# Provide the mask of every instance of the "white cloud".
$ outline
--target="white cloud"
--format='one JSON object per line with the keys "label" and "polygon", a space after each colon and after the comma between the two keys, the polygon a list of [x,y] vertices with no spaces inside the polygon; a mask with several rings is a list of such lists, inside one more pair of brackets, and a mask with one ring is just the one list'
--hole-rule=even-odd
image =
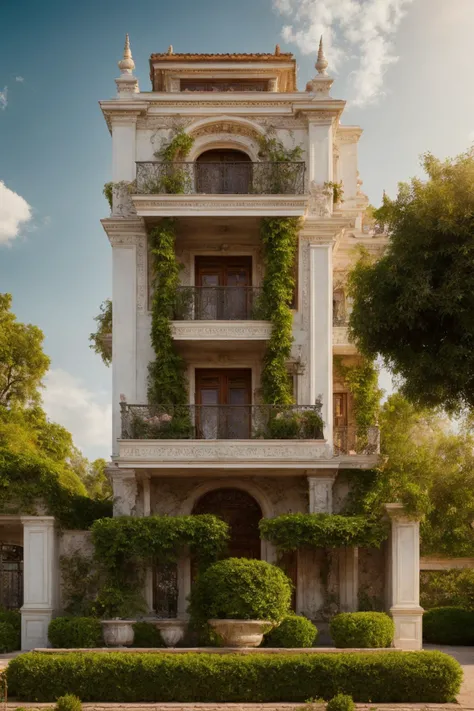
{"label": "white cloud", "polygon": [[50,419],[62,425],[71,432],[75,444],[82,450],[87,453],[99,447],[103,449],[103,456],[107,456],[111,449],[112,433],[112,405],[100,403],[96,393],[92,392],[78,379],[66,371],[59,369],[51,369],[44,380],[43,405],[45,411]]}
{"label": "white cloud", "polygon": [[8,88],[6,85],[2,91],[0,91],[0,110],[5,110],[8,104]]}
{"label": "white cloud", "polygon": [[10,189],[0,179],[0,244],[8,244],[10,241],[19,236],[20,232],[20,226],[32,219],[32,209],[25,199]]}
{"label": "white cloud", "polygon": [[21,75],[15,77],[15,81],[18,82],[23,83],[25,81],[23,76],[22,78],[22,76],[19,76]]}
{"label": "white cloud", "polygon": [[337,71],[341,63],[356,56],[359,65],[352,74],[354,93],[352,104],[362,106],[371,103],[383,94],[383,79],[387,68],[399,59],[393,52],[392,39],[398,28],[407,8],[415,0],[273,0],[274,9],[281,14],[290,18],[290,24],[285,25],[282,30],[282,36],[286,42],[295,43],[304,54],[316,54],[320,36],[324,36],[325,47],[332,71]]}

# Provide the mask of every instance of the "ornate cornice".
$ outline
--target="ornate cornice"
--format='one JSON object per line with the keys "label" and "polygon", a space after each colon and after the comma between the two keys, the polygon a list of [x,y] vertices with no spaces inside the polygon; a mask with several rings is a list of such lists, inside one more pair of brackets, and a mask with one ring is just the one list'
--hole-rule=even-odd
{"label": "ornate cornice", "polygon": [[174,321],[172,327],[174,340],[195,340],[199,341],[206,340],[269,340],[271,333],[271,326],[269,322],[263,321],[241,321],[227,322],[193,321]]}
{"label": "ornate cornice", "polygon": [[133,195],[132,199],[137,212],[140,217],[162,216],[191,216],[196,215],[221,216],[303,216],[306,210],[307,196],[243,195],[234,196],[224,195],[207,195],[199,194],[186,196],[159,194],[155,195]]}

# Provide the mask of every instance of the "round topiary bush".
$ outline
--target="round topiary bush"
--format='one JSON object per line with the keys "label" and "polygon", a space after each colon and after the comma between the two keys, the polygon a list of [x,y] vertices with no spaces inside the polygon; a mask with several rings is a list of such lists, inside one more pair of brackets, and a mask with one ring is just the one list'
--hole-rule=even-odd
{"label": "round topiary bush", "polygon": [[138,622],[133,625],[134,633],[134,641],[132,646],[136,648],[155,648],[166,647],[159,631],[154,624],[147,622]]}
{"label": "round topiary bush", "polygon": [[0,621],[0,652],[3,653],[15,651],[19,650],[21,646],[21,632],[11,624],[7,622]]}
{"label": "round topiary bush", "polygon": [[423,616],[423,640],[426,642],[440,644],[463,645],[469,646],[474,644],[474,611],[471,611],[456,607],[438,607],[425,612]]}
{"label": "round topiary bush", "polygon": [[273,629],[265,636],[263,646],[267,647],[296,648],[305,648],[312,647],[318,635],[318,631],[316,627],[310,620],[303,616],[289,615],[283,619],[279,625]]}
{"label": "round topiary bush", "polygon": [[331,636],[336,647],[341,648],[383,648],[392,646],[394,634],[394,625],[393,621],[387,614],[378,612],[357,612],[355,613],[340,613],[333,618],[330,623],[330,630]]}
{"label": "round topiary bush", "polygon": [[48,637],[53,648],[91,648],[103,646],[102,635],[102,629],[100,623],[97,619],[88,617],[59,617],[52,620],[48,628]]}
{"label": "round topiary bush", "polygon": [[80,698],[72,694],[66,694],[58,698],[55,707],[55,711],[82,711],[82,704]]}
{"label": "round topiary bush", "polygon": [[340,693],[335,696],[327,703],[326,707],[326,711],[354,711],[355,707],[354,701],[350,695]]}
{"label": "round topiary bush", "polygon": [[279,622],[288,614],[291,600],[291,582],[281,569],[264,561],[239,558],[231,558],[215,563],[199,576],[192,589],[189,610],[193,619],[201,622],[211,619],[267,620],[273,622]]}

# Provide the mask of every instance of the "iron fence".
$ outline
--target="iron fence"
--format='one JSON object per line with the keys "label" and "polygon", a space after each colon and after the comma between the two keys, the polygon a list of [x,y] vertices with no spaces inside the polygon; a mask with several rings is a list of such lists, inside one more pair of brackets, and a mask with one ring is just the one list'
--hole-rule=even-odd
{"label": "iron fence", "polygon": [[173,320],[264,320],[266,316],[262,296],[262,289],[248,286],[198,287],[183,287],[178,288],[173,316]]}
{"label": "iron fence", "polygon": [[333,435],[334,452],[335,456],[342,455],[356,456],[357,455],[374,455],[380,453],[380,433],[379,426],[370,426],[365,429],[358,428],[357,426],[344,426],[334,428]]}

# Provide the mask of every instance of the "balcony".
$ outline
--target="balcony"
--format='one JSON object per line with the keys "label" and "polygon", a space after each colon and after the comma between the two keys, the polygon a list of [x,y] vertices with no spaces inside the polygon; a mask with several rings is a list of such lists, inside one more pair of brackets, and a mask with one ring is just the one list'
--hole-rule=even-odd
{"label": "balcony", "polygon": [[305,162],[251,162],[243,161],[241,162],[137,162],[137,194],[143,195],[160,194],[267,195],[303,195],[305,190]]}
{"label": "balcony", "polygon": [[148,467],[154,470],[188,469],[218,469],[225,473],[230,473],[233,466],[238,466],[241,471],[251,476],[257,469],[301,471],[310,468],[330,465],[332,458],[332,450],[323,438],[319,406],[249,406],[218,405],[152,406],[121,403],[122,423],[122,435],[119,445],[119,456],[122,466]]}
{"label": "balcony", "polygon": [[178,341],[201,341],[205,340],[220,341],[238,340],[243,341],[267,341],[271,335],[271,324],[265,317],[262,300],[262,289],[254,287],[179,287],[173,317],[173,338]]}
{"label": "balcony", "polygon": [[299,162],[178,162],[137,162],[136,181],[136,193],[131,198],[138,217],[179,216],[304,216],[307,199],[305,192],[305,162]]}
{"label": "balcony", "polygon": [[154,440],[159,439],[232,440],[263,439],[322,440],[323,436],[320,406],[232,405],[190,405],[160,406],[136,405],[121,403],[122,425],[122,439]]}
{"label": "balcony", "polygon": [[362,431],[355,426],[334,427],[333,434],[334,456],[350,457],[369,456],[380,455],[380,431],[378,426],[369,426],[366,431]]}

